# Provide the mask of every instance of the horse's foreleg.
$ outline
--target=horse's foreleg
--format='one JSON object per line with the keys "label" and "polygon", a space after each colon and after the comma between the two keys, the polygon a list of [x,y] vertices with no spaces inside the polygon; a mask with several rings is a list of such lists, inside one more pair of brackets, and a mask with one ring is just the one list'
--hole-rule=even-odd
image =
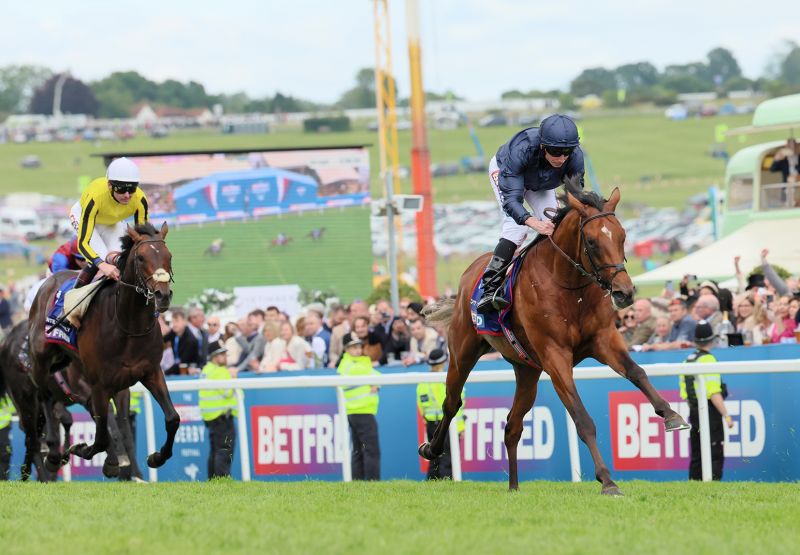
{"label": "horse's foreleg", "polygon": [[507,424],[505,428],[505,443],[509,461],[509,490],[518,490],[517,450],[523,429],[523,420],[526,414],[530,411],[534,404],[537,392],[538,382],[542,371],[528,366],[514,365],[516,380],[516,389],[513,404],[507,418]]}
{"label": "horse's foreleg", "polygon": [[618,332],[614,331],[607,340],[600,339],[595,343],[596,347],[594,357],[600,362],[609,366],[616,372],[627,379],[644,394],[653,407],[657,415],[664,418],[665,431],[670,432],[690,428],[684,418],[680,416],[658,392],[649,380],[644,370],[631,359],[622,337]]}
{"label": "horse's foreleg", "polygon": [[44,465],[46,470],[52,473],[57,473],[61,466],[62,462],[62,456],[60,449],[59,426],[54,414],[54,401],[49,395],[44,394],[40,402],[41,413],[44,417],[43,430],[48,449],[48,453],[44,460]]}
{"label": "horse's foreleg", "polygon": [[160,468],[172,455],[174,439],[180,424],[180,417],[175,409],[171,400],[164,376],[164,374],[156,367],[156,371],[148,373],[141,383],[148,389],[160,406],[165,416],[165,425],[167,433],[167,439],[160,451],[153,453],[148,456],[147,463],[150,468]]}
{"label": "horse's foreleg", "polygon": [[601,494],[612,495],[622,495],[621,491],[611,478],[610,472],[601,457],[596,440],[596,428],[592,419],[586,410],[578,394],[572,374],[572,354],[553,344],[537,352],[545,353],[542,359],[543,365],[548,371],[556,391],[575,423],[578,435],[590,451],[594,462],[596,479],[602,484]]}
{"label": "horse's foreleg", "polygon": [[[114,402],[117,409],[116,421],[119,431],[120,442],[124,451],[124,455],[128,462],[130,467],[121,476],[121,480],[123,475],[129,480],[131,476],[142,477],[136,461],[135,444],[135,440],[133,436],[130,421],[130,391],[126,388],[114,396]],[[123,461],[123,456],[121,455],[119,460]]]}
{"label": "horse's foreleg", "polygon": [[64,437],[62,449],[62,466],[68,464],[69,464],[69,449],[71,445],[71,428],[74,422],[72,415],[63,404],[57,403],[55,407],[56,416],[64,430]]}
{"label": "horse's foreleg", "polygon": [[91,405],[93,418],[95,422],[95,440],[93,445],[89,446],[84,443],[73,445],[70,449],[70,453],[90,461],[97,453],[106,452],[107,456],[102,469],[103,474],[108,478],[116,478],[119,474],[119,467],[115,452],[109,449],[111,439],[108,427],[108,416],[110,396],[110,392],[99,384],[92,386]]}
{"label": "horse's foreleg", "polygon": [[116,465],[121,467],[129,465],[129,461],[122,448],[122,444],[120,431],[117,422],[116,415],[112,412],[116,407],[109,402],[109,412],[110,416],[108,420],[109,444],[107,450],[107,460],[112,465]]}

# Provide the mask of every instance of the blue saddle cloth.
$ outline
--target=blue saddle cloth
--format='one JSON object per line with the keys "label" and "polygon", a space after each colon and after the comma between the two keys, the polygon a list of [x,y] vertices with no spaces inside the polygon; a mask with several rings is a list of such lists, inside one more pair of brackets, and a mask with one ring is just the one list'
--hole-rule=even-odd
{"label": "blue saddle cloth", "polygon": [[509,327],[507,320],[509,312],[513,306],[513,285],[518,271],[521,266],[518,262],[520,261],[520,256],[512,261],[510,275],[510,279],[506,279],[502,286],[504,290],[504,297],[512,303],[508,308],[502,311],[493,310],[486,314],[477,314],[477,305],[484,291],[482,284],[483,272],[478,279],[472,293],[470,307],[473,324],[478,334],[494,335],[501,336],[505,335],[504,329]]}
{"label": "blue saddle cloth", "polygon": [[46,342],[63,344],[77,352],[77,332],[73,326],[66,319],[51,331],[47,331],[54,325],[63,312],[63,307],[66,293],[74,288],[77,277],[66,281],[59,288],[56,292],[51,306],[46,317]]}

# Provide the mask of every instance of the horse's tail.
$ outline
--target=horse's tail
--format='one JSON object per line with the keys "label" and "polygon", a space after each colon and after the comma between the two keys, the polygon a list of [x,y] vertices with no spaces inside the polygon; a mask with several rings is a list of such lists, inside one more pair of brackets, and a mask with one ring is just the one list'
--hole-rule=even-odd
{"label": "horse's tail", "polygon": [[443,325],[446,332],[449,327],[453,316],[455,301],[457,300],[453,297],[438,301],[436,303],[426,306],[421,313],[426,317],[427,321],[432,323],[439,322]]}

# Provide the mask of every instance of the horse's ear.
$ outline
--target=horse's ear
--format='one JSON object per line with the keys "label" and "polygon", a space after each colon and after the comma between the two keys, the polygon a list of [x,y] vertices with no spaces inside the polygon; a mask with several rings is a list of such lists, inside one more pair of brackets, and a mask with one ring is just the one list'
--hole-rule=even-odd
{"label": "horse's ear", "polygon": [[604,205],[604,211],[611,212],[615,211],[615,209],[620,199],[620,195],[619,188],[615,188],[610,197]]}
{"label": "horse's ear", "polygon": [[166,221],[164,221],[161,227],[160,234],[162,239],[165,239],[168,232],[168,225]]}
{"label": "horse's ear", "polygon": [[128,223],[127,226],[127,234],[137,243],[141,241],[141,235],[134,230]]}
{"label": "horse's ear", "polygon": [[583,218],[587,218],[588,216],[587,206],[582,203],[578,200],[569,192],[567,194],[569,203],[571,207],[577,211]]}

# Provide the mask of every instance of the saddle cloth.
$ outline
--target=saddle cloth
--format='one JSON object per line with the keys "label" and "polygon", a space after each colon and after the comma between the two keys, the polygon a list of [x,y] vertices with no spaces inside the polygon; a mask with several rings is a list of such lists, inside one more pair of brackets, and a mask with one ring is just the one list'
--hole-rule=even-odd
{"label": "saddle cloth", "polygon": [[46,316],[45,327],[46,333],[45,338],[46,342],[63,344],[77,352],[77,336],[76,329],[66,319],[60,324],[51,330],[50,329],[56,322],[63,313],[66,293],[72,290],[77,278],[73,278],[63,283],[55,293],[51,307]]}

